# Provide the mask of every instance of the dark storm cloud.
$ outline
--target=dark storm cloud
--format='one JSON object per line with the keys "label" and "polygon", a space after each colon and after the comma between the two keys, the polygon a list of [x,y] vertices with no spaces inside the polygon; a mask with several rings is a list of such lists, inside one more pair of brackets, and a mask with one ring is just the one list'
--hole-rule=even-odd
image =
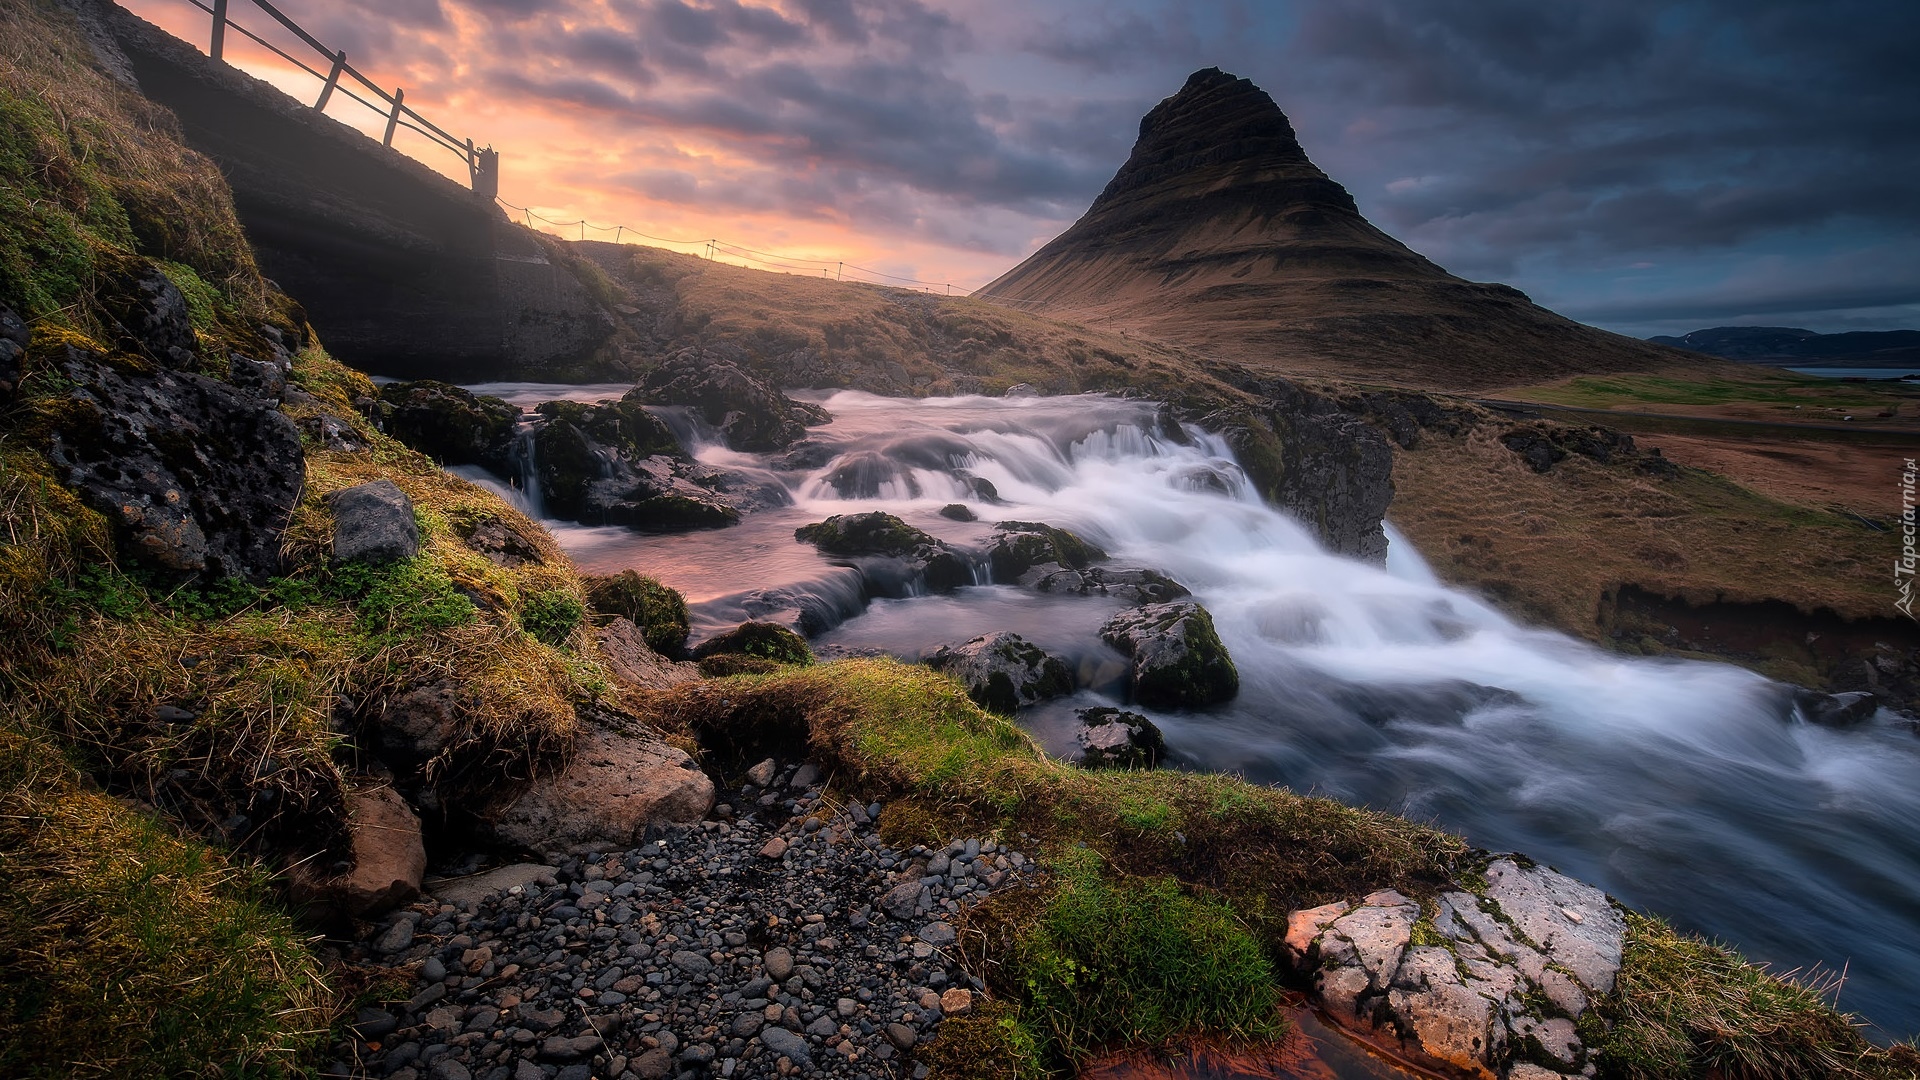
{"label": "dark storm cloud", "polygon": [[1295,45],[1305,67],[1287,82],[1302,97],[1336,86],[1341,98],[1386,117],[1375,146],[1397,141],[1413,184],[1356,193],[1389,229],[1449,239],[1442,257],[1467,261],[1456,269],[1500,272],[1542,253],[1576,262],[1636,252],[1698,251],[1739,245],[1771,234],[1863,220],[1911,232],[1920,210],[1906,179],[1920,164],[1920,68],[1898,43],[1920,40],[1920,6],[1894,3],[1788,4],[1748,3],[1557,5],[1481,0],[1417,4],[1400,0],[1349,0],[1306,8]]}

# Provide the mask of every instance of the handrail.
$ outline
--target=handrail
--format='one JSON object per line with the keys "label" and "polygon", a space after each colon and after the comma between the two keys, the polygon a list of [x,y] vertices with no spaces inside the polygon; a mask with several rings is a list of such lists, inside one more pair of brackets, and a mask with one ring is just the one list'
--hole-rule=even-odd
{"label": "handrail", "polygon": [[[403,127],[418,133],[431,142],[462,157],[468,165],[472,189],[485,198],[498,196],[498,154],[490,147],[476,148],[474,141],[453,136],[404,103],[404,89],[396,88],[391,94],[348,62],[345,51],[329,48],[268,0],[248,0],[324,58],[331,71],[326,75],[235,21],[228,13],[229,0],[188,0],[192,5],[209,14],[213,20],[209,54],[215,61],[223,61],[226,31],[228,26],[296,67],[322,81],[323,88],[313,108],[322,112],[336,91],[388,120],[382,143],[390,149],[397,129]],[[384,108],[339,85],[342,74],[350,77],[386,104]]]}

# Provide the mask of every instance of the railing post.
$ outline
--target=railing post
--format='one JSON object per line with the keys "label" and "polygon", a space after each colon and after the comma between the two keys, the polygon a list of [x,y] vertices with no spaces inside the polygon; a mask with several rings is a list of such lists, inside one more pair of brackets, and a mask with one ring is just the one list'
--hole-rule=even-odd
{"label": "railing post", "polygon": [[393,106],[383,139],[383,145],[390,148],[398,125],[403,106],[404,89],[396,89],[393,99]]}
{"label": "railing post", "polygon": [[210,53],[211,59],[222,60],[225,32],[227,21],[226,13],[228,5],[227,0],[213,0],[212,11],[212,31]]}
{"label": "railing post", "polygon": [[326,79],[324,86],[314,108],[319,111],[324,111],[337,85],[340,76],[346,64],[346,53],[342,49],[335,54],[330,72]]}
{"label": "railing post", "polygon": [[499,154],[490,147],[474,151],[473,189],[476,194],[488,200],[497,199],[499,188]]}

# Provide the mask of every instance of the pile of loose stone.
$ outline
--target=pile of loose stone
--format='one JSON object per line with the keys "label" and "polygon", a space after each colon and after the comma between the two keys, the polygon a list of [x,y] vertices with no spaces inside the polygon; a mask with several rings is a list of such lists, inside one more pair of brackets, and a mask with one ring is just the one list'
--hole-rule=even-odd
{"label": "pile of loose stone", "polygon": [[947,1016],[969,1012],[978,986],[957,962],[953,916],[994,891],[1037,884],[1034,866],[1020,853],[984,839],[957,840],[941,850],[890,848],[877,837],[881,804],[838,806],[824,796],[821,773],[809,764],[781,771],[770,760],[755,767],[735,800],[695,827],[669,830],[630,851],[551,857],[429,887],[435,895],[390,919],[349,957],[412,978],[415,993],[404,1004],[362,1009],[325,1075],[425,1080],[570,1080],[715,1076],[924,1077],[909,1053]]}

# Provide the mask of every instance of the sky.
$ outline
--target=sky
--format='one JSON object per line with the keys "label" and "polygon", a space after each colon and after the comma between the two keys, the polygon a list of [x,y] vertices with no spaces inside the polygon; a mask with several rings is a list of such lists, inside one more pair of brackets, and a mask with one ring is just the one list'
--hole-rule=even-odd
{"label": "sky", "polygon": [[[993,279],[1077,219],[1128,155],[1142,114],[1199,68],[1217,66],[1261,85],[1289,116],[1314,163],[1345,185],[1373,223],[1463,278],[1511,283],[1562,314],[1637,337],[1731,324],[1800,326],[1824,332],[1920,327],[1920,4],[1907,0],[1698,0],[1115,0],[275,0],[281,9],[440,127],[502,153],[502,199],[552,220],[624,227],[587,238],[657,237],[698,253],[715,237],[763,267],[872,278],[875,272],[962,293]],[[319,82],[230,33],[227,58],[311,102]],[[208,16],[185,0],[121,0],[128,7],[206,49]],[[403,129],[395,146],[464,181],[464,163]],[[230,0],[235,21],[286,47],[292,40],[247,0]],[[382,119],[337,95],[327,113],[378,134]]]}

